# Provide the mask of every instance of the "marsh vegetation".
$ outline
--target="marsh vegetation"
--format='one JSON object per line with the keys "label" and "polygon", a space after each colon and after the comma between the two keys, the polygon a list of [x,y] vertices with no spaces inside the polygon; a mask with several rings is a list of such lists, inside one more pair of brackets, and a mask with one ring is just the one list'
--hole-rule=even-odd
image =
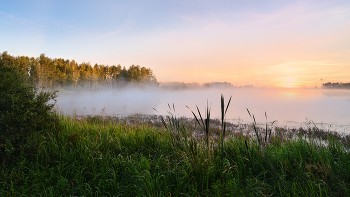
{"label": "marsh vegetation", "polygon": [[[61,130],[53,129],[31,134],[31,141],[38,145],[36,155],[30,159],[21,157],[14,163],[3,162],[1,169],[1,192],[8,196],[34,195],[49,196],[55,195],[118,196],[261,196],[269,195],[276,196],[345,196],[349,195],[350,181],[350,155],[348,149],[349,142],[344,143],[331,135],[327,135],[327,145],[316,139],[318,130],[313,131],[315,135],[298,133],[297,138],[283,132],[275,132],[261,142],[253,135],[247,135],[243,132],[231,133],[227,131],[227,136],[223,142],[211,128],[207,139],[206,134],[197,137],[191,134],[191,126],[182,124],[181,118],[171,122],[166,121],[167,129],[158,123],[153,124],[145,123],[140,124],[130,119],[119,122],[106,118],[91,117],[79,118],[74,118],[67,116],[59,116]],[[261,127],[261,133],[266,133]]]}
{"label": "marsh vegetation", "polygon": [[349,136],[323,130],[313,127],[306,129],[288,129],[274,126],[266,119],[265,125],[259,125],[255,116],[247,111],[252,119],[250,123],[238,125],[231,123],[226,119],[231,99],[225,103],[223,96],[220,101],[220,118],[212,118],[210,105],[199,105],[191,110],[193,118],[177,117],[175,105],[168,105],[168,116],[135,114],[121,117],[109,116],[105,113],[95,116],[71,116],[58,114],[48,102],[51,98],[55,98],[55,92],[41,92],[26,82],[25,76],[20,75],[18,70],[1,63],[2,83],[0,83],[1,97],[1,138],[0,193],[4,196],[350,196],[350,167]]}

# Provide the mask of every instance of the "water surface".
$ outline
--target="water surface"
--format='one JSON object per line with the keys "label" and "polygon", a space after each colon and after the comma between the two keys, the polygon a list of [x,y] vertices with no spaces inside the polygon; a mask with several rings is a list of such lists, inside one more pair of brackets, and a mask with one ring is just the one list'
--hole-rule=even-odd
{"label": "water surface", "polygon": [[303,89],[274,89],[252,88],[215,89],[175,90],[153,89],[130,89],[96,92],[62,92],[58,94],[57,103],[57,107],[66,114],[89,115],[125,115],[134,113],[155,114],[159,114],[152,108],[155,108],[160,114],[165,115],[169,111],[168,104],[174,105],[176,110],[175,114],[178,116],[192,117],[192,113],[186,106],[193,110],[198,106],[203,114],[208,101],[208,104],[211,109],[211,118],[219,118],[220,114],[220,97],[223,93],[226,104],[230,96],[232,96],[231,103],[227,113],[227,117],[231,122],[246,123],[251,123],[251,119],[247,112],[247,108],[253,114],[258,122],[262,123],[266,121],[265,114],[266,111],[269,122],[276,120],[279,126],[297,127],[301,126],[305,127],[310,126],[310,121],[312,121],[320,128],[350,133],[350,90]]}

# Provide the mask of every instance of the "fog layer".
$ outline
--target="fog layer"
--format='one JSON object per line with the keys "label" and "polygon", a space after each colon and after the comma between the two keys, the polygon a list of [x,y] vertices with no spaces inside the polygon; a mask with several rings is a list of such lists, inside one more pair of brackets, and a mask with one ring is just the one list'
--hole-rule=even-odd
{"label": "fog layer", "polygon": [[265,122],[265,111],[269,122],[277,120],[279,125],[297,126],[311,120],[319,125],[322,123],[328,127],[339,127],[337,131],[341,132],[349,129],[350,121],[350,90],[301,89],[279,89],[241,88],[219,89],[210,88],[193,90],[194,89],[180,90],[146,89],[129,88],[125,89],[93,92],[59,92],[56,105],[59,110],[65,114],[88,115],[126,115],[134,113],[153,114],[159,114],[152,108],[154,108],[162,115],[166,115],[169,110],[168,104],[175,104],[176,115],[181,116],[192,117],[192,113],[186,106],[190,107],[192,110],[196,110],[196,104],[203,113],[208,101],[211,111],[211,118],[219,118],[220,114],[220,97],[223,93],[226,104],[230,96],[232,96],[231,103],[227,113],[227,118],[233,122],[250,123],[251,120],[247,112],[247,107],[254,116],[258,122]]}

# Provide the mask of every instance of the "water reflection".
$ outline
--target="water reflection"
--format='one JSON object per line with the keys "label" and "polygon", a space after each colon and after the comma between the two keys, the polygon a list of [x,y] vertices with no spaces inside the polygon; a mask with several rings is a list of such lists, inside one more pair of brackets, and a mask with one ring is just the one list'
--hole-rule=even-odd
{"label": "water reflection", "polygon": [[211,116],[218,119],[220,115],[220,97],[222,93],[227,100],[232,94],[232,100],[226,117],[233,122],[250,123],[251,120],[247,112],[247,108],[254,114],[258,122],[265,122],[265,112],[267,113],[268,121],[278,120],[278,125],[286,125],[292,127],[296,127],[301,126],[307,122],[306,120],[312,120],[316,125],[324,127],[337,128],[339,132],[344,132],[345,128],[349,128],[350,122],[350,90],[302,89],[278,89],[256,88],[232,88],[230,89],[165,90],[159,89],[134,89],[100,92],[82,92],[78,93],[72,92],[59,93],[57,100],[57,105],[60,110],[67,114],[75,113],[79,115],[97,115],[102,112],[112,115],[123,115],[135,113],[154,114],[158,114],[152,109],[154,108],[163,115],[167,114],[168,108],[168,103],[175,105],[176,111],[176,115],[180,116],[193,117],[190,111],[186,106],[195,109],[197,104],[200,110],[204,110],[208,100],[211,107]]}

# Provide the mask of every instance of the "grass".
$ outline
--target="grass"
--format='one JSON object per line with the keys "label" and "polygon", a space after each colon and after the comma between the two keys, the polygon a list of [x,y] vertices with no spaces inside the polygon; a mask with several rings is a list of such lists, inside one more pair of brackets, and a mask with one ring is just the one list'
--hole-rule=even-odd
{"label": "grass", "polygon": [[[185,121],[170,113],[168,117],[163,119],[158,116],[138,122],[119,120],[108,117],[78,117],[60,116],[61,131],[51,130],[31,135],[31,140],[40,147],[34,158],[20,158],[15,165],[0,165],[0,195],[5,196],[190,196],[350,196],[350,154],[347,147],[348,142],[332,134],[322,134],[323,142],[309,134],[313,131],[315,137],[319,130],[312,131],[287,131],[280,128],[270,134],[269,128],[264,129],[255,127],[258,138],[253,135],[244,134],[228,135],[224,116],[217,124],[219,128],[217,132],[212,132],[209,121],[215,126],[216,121],[206,118],[210,112],[206,111],[206,117],[197,116],[195,122]],[[204,137],[196,137],[196,131],[205,133]]]}

